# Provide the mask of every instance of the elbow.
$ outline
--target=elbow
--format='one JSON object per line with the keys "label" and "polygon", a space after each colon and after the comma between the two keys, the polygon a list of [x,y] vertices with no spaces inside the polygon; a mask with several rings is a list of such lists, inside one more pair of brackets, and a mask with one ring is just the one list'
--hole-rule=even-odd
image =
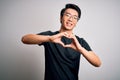
{"label": "elbow", "polygon": [[22,43],[27,44],[27,41],[24,35],[21,39],[21,41]]}
{"label": "elbow", "polygon": [[100,62],[102,61],[99,61],[95,64],[93,65],[96,67],[100,67],[102,63]]}
{"label": "elbow", "polygon": [[21,38],[21,42],[25,44],[29,44],[29,36],[31,36],[31,34],[27,34],[29,35],[26,35]]}
{"label": "elbow", "polygon": [[94,66],[96,67],[100,67],[101,65],[101,63],[100,63],[96,65]]}

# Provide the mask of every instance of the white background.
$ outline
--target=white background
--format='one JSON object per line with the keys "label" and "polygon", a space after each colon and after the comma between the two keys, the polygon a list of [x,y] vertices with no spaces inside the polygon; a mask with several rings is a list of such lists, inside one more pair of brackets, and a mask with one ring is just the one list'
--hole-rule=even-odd
{"label": "white background", "polygon": [[102,62],[102,66],[98,68],[94,67],[87,62],[83,57],[83,55],[81,58],[79,74],[79,79],[82,80],[120,80],[120,66],[119,62],[120,52],[120,28],[119,30],[120,24],[120,0],[66,0],[15,0],[0,0],[0,80],[43,80],[44,78],[44,50],[43,46],[39,47],[38,45],[28,45],[22,44],[21,39],[22,36],[29,33],[33,33],[35,34],[44,31],[50,30],[55,31],[60,29],[60,25],[59,16],[60,10],[64,7],[66,3],[74,3],[78,5],[81,9],[82,13],[81,18],[76,27],[74,31],[74,33],[81,37],[84,37],[85,39],[89,44],[93,50],[100,58]]}

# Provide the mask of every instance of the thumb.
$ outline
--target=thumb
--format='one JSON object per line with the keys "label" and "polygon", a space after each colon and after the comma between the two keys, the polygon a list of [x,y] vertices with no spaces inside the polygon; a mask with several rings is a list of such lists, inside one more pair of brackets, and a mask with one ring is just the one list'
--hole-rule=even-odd
{"label": "thumb", "polygon": [[65,45],[61,40],[58,44],[63,45],[61,46],[65,47]]}
{"label": "thumb", "polygon": [[71,48],[75,50],[76,50],[76,47],[75,46],[71,44],[68,44],[63,46],[67,48]]}
{"label": "thumb", "polygon": [[68,45],[64,45],[64,47],[67,47],[72,48],[72,45],[70,44],[66,44]]}

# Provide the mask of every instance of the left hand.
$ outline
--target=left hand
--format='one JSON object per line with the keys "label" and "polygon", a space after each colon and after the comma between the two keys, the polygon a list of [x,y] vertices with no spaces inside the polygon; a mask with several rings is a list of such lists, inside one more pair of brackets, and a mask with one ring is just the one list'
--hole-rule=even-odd
{"label": "left hand", "polygon": [[71,44],[68,44],[63,47],[68,47],[72,48],[77,51],[79,51],[82,47],[78,41],[75,35],[72,34],[71,36],[70,34],[68,38],[72,39],[72,40]]}
{"label": "left hand", "polygon": [[69,47],[74,49],[75,50],[79,52],[81,52],[81,53],[88,61],[89,62],[93,65],[97,67],[99,67],[101,64],[101,62],[98,56],[92,51],[88,51],[80,45],[80,44],[77,39],[75,35],[71,34],[73,35],[71,35],[68,37],[72,39],[72,40],[71,44],[64,45],[66,46],[64,47]]}

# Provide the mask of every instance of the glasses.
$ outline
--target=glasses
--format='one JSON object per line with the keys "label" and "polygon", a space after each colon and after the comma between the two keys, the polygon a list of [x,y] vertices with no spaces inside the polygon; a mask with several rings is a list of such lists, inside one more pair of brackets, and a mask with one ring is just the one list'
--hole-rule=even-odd
{"label": "glasses", "polygon": [[79,20],[78,16],[74,15],[72,15],[69,13],[64,13],[64,14],[67,18],[71,18],[76,21],[77,20]]}

